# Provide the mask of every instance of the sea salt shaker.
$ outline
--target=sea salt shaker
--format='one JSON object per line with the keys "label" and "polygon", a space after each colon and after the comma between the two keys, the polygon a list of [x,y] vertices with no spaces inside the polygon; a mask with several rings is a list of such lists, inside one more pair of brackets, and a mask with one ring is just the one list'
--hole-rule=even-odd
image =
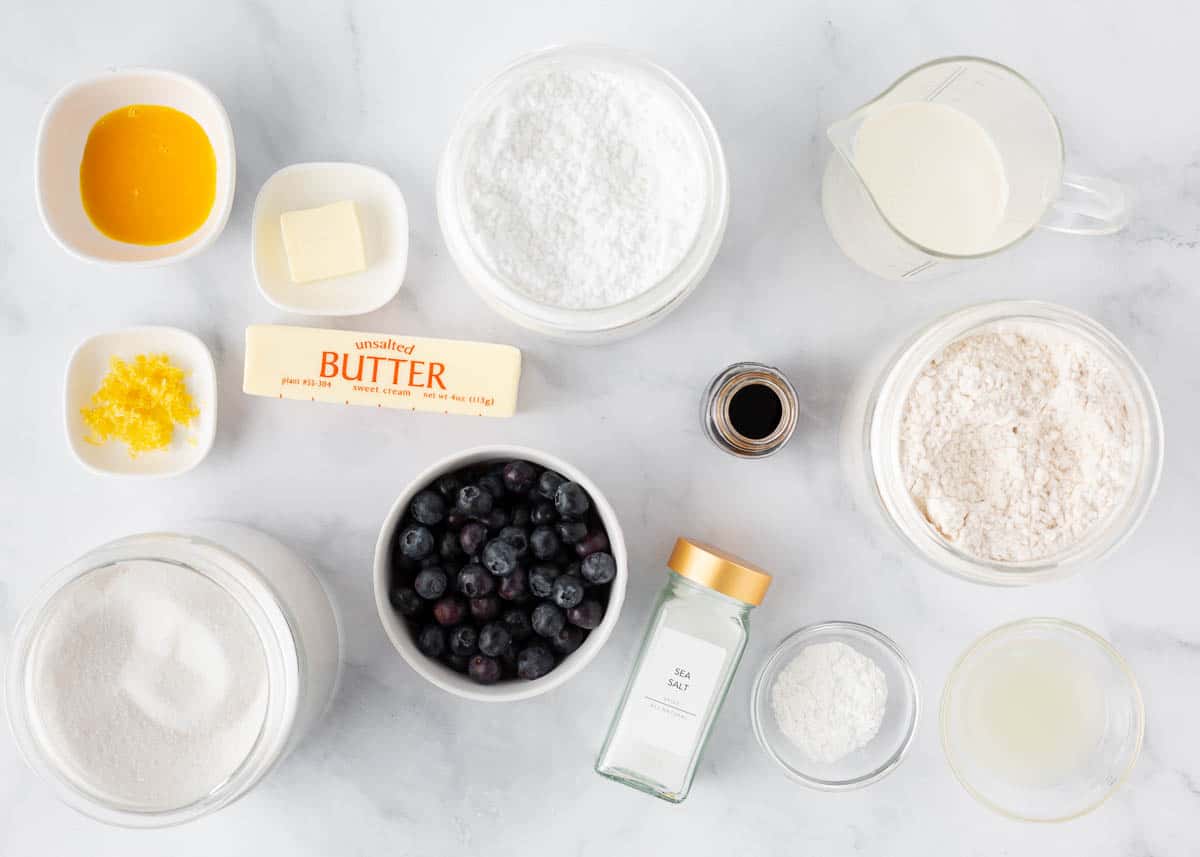
{"label": "sea salt shaker", "polygon": [[701,542],[680,538],[668,562],[668,581],[660,594],[630,676],[596,764],[597,773],[675,804],[686,799],[702,752],[748,641],[750,611],[761,603],[772,578],[769,574],[738,558]]}

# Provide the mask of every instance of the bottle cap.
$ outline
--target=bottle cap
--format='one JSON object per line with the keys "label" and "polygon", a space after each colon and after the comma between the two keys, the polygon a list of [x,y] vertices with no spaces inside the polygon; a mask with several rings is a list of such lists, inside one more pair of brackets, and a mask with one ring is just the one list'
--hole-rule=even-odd
{"label": "bottle cap", "polygon": [[667,564],[670,569],[681,576],[701,585],[748,604],[756,606],[760,604],[771,582],[771,575],[747,562],[708,544],[687,538],[678,538]]}

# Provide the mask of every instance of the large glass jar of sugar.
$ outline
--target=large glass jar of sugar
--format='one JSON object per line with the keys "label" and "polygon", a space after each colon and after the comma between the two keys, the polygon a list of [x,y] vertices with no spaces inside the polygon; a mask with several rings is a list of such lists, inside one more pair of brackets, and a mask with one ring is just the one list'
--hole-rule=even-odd
{"label": "large glass jar of sugar", "polygon": [[23,757],[69,805],[101,821],[132,827],[162,827],[191,820],[220,809],[248,792],[295,744],[327,708],[338,677],[340,642],[335,610],[316,574],[299,556],[269,536],[239,525],[205,522],[175,532],[133,535],[94,549],[52,577],[38,592],[17,625],[6,676],[8,716]]}
{"label": "large glass jar of sugar", "polygon": [[687,797],[704,747],[748,642],[750,610],[760,604],[772,579],[769,574],[736,557],[701,542],[679,538],[668,562],[668,580],[658,599],[639,652],[595,767],[599,774],[676,804]]}

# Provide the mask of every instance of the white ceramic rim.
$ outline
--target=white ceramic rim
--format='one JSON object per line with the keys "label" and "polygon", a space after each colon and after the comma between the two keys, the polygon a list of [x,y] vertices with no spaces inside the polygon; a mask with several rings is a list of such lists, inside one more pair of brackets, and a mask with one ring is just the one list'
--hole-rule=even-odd
{"label": "white ceramic rim", "polygon": [[[189,331],[169,326],[142,325],[94,334],[87,337],[76,346],[68,360],[64,375],[64,397],[63,424],[68,447],[76,460],[88,471],[94,474],[113,478],[130,479],[157,479],[174,477],[191,471],[206,459],[214,444],[217,430],[219,391],[215,361],[209,348],[199,337]],[[70,390],[69,379],[81,352],[96,339],[105,336],[144,333],[147,332],[166,333],[192,342],[205,357],[202,369],[212,379],[213,399],[208,405],[211,416],[212,431],[203,438],[196,460],[172,470],[160,472],[134,473],[118,472],[99,467],[83,458],[76,447],[70,424],[71,408],[75,406],[66,400]]]}
{"label": "white ceramic rim", "polygon": [[[1126,346],[1112,332],[1088,316],[1066,306],[1043,301],[1009,300],[978,303],[952,311],[921,327],[897,349],[880,374],[870,398],[863,429],[868,482],[884,516],[909,546],[934,566],[973,582],[1002,586],[1021,586],[1069,576],[1085,562],[1098,560],[1110,554],[1128,539],[1147,514],[1160,483],[1164,456],[1164,434],[1160,408],[1149,378]],[[988,561],[971,556],[935,534],[931,526],[915,527],[915,504],[907,491],[885,490],[900,465],[890,457],[898,447],[898,437],[889,437],[881,415],[888,405],[901,405],[914,375],[914,369],[950,343],[981,327],[1023,320],[1065,329],[1100,347],[1102,355],[1118,373],[1132,400],[1142,448],[1124,504],[1113,510],[1107,522],[1079,544],[1050,557],[1023,562]],[[1115,526],[1129,510],[1134,510],[1119,533]]]}
{"label": "white ceramic rim", "polygon": [[[217,811],[248,793],[286,753],[301,691],[300,649],[286,609],[258,570],[238,554],[202,537],[164,532],[134,534],[94,548],[51,576],[38,588],[16,624],[5,672],[6,714],[18,750],[28,766],[52,787],[62,802],[85,815],[111,825],[130,828],[159,828],[179,825]],[[74,783],[58,767],[38,739],[28,711],[25,687],[28,650],[36,640],[45,611],[64,588],[91,573],[119,562],[137,559],[175,564],[205,577],[232,597],[246,613],[261,638],[267,670],[268,700],[259,734],[242,763],[208,794],[184,806],[143,811],[107,802]]]}
{"label": "white ceramic rim", "polygon": [[[1140,756],[1145,733],[1145,707],[1139,684],[1128,663],[1110,642],[1089,628],[1070,621],[1053,617],[1029,617],[1001,625],[984,634],[971,643],[955,663],[947,677],[940,702],[939,723],[942,747],[948,764],[957,781],[978,802],[999,814],[1014,820],[1046,824],[1066,822],[1090,813],[1108,801],[1128,779]],[[1128,680],[1138,719],[1135,746],[1128,765],[1114,778],[1107,791],[1097,800],[1071,814],[1059,817],[1035,818],[1008,810],[987,798],[973,787],[955,763],[949,736],[949,713],[951,690],[967,662],[985,646],[1008,634],[1036,625],[1045,626],[1086,639],[1106,654]]]}
{"label": "white ceramic rim", "polygon": [[[85,262],[113,267],[151,268],[170,264],[195,256],[210,246],[223,232],[232,211],[236,187],[236,150],[232,126],[223,104],[211,89],[192,77],[171,70],[152,67],[128,66],[110,68],[102,72],[79,79],[63,87],[50,101],[41,116],[36,137],[33,170],[37,210],[43,226],[59,246],[70,255]],[[45,208],[40,180],[40,165],[46,122],[65,99],[77,90],[103,78],[115,75],[162,77],[174,83],[194,88],[211,101],[227,141],[224,153],[229,165],[228,190],[226,204],[214,220],[211,215],[199,229],[209,231],[208,235],[191,247],[161,258],[142,260],[115,260],[102,258],[82,251],[70,243],[52,227]],[[216,143],[211,141],[216,152]]]}
{"label": "white ceramic rim", "polygon": [[[591,42],[551,46],[519,57],[470,95],[455,124],[440,160],[436,184],[437,215],[449,253],[468,284],[497,312],[518,325],[553,338],[574,342],[593,341],[630,334],[660,320],[684,301],[705,277],[720,248],[728,220],[731,190],[726,161],[717,131],[706,111],[691,91],[669,71],[635,53]],[[463,148],[482,108],[488,106],[490,96],[507,82],[509,77],[533,65],[565,59],[590,58],[609,64],[624,65],[662,85],[664,93],[675,97],[683,115],[695,122],[697,151],[707,167],[709,196],[697,237],[677,268],[645,292],[618,305],[591,309],[568,309],[540,303],[514,290],[497,278],[474,250],[460,211],[458,185]]]}
{"label": "white ceramic rim", "polygon": [[[907,756],[913,744],[920,719],[921,702],[918,683],[910,663],[893,640],[873,627],[858,622],[838,620],[813,624],[802,627],[783,638],[757,672],[750,695],[750,716],[753,730],[760,747],[784,772],[790,779],[816,790],[834,792],[850,791],[875,783],[895,770]],[[863,776],[847,780],[825,780],[810,776],[788,764],[775,750],[767,739],[758,715],[760,697],[768,692],[767,679],[780,659],[802,646],[816,642],[829,633],[868,639],[890,653],[909,690],[913,703],[909,712],[908,727],[900,744],[880,767]]]}
{"label": "white ceramic rim", "polygon": [[[587,666],[607,641],[618,622],[625,595],[628,575],[628,559],[623,535],[615,511],[598,487],[584,473],[560,458],[532,448],[510,445],[486,445],[474,447],[445,456],[426,468],[412,480],[394,503],[383,523],[376,546],[373,573],[375,602],[381,623],[396,650],[419,675],[434,685],[453,695],[482,702],[511,702],[540,696],[564,684]],[[567,657],[546,676],[531,681],[511,680],[482,686],[419,652],[405,624],[388,601],[389,555],[393,534],[413,497],[439,476],[456,469],[485,461],[523,459],[553,470],[579,484],[587,491],[606,530],[617,568],[604,618],[599,626],[591,631],[581,647]]]}
{"label": "white ceramic rim", "polygon": [[260,295],[271,305],[281,310],[311,317],[343,317],[367,314],[381,308],[395,298],[403,284],[407,271],[409,245],[407,240],[404,249],[404,265],[394,287],[384,298],[373,304],[364,304],[362,308],[347,309],[330,307],[319,313],[278,299],[267,290],[259,273],[258,256],[255,244],[258,223],[261,215],[261,208],[264,192],[273,181],[292,172],[338,169],[353,169],[373,174],[394,190],[405,225],[407,233],[411,231],[407,203],[399,186],[390,175],[373,166],[352,162],[319,161],[294,163],[278,169],[262,184],[256,196],[251,219],[251,270]]}

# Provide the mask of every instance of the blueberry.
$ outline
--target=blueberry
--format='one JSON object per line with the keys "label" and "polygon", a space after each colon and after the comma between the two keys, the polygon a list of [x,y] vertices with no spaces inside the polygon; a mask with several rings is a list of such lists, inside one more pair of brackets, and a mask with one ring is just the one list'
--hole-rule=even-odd
{"label": "blueberry", "polygon": [[451,530],[446,530],[441,535],[439,542],[438,553],[444,560],[457,559],[461,559],[464,555],[460,545],[458,533]]}
{"label": "blueberry", "polygon": [[553,471],[547,470],[541,474],[538,479],[536,489],[538,494],[548,500],[553,500],[559,486],[566,482],[565,478],[559,474]]}
{"label": "blueberry", "polygon": [[463,568],[457,579],[456,590],[471,599],[480,598],[491,594],[495,588],[494,578],[481,566],[476,564],[472,564]]}
{"label": "blueberry", "polygon": [[417,524],[410,524],[401,531],[397,540],[402,556],[412,560],[420,560],[428,556],[434,551],[435,543],[432,533],[424,526]]}
{"label": "blueberry", "polygon": [[584,557],[580,567],[580,573],[584,580],[593,585],[599,585],[609,583],[614,579],[617,569],[615,559],[609,554],[605,552],[597,552]]}
{"label": "blueberry", "polygon": [[587,536],[588,530],[586,523],[579,521],[561,521],[556,525],[555,530],[561,542],[572,545],[580,541]]}
{"label": "blueberry", "polygon": [[478,486],[489,493],[494,500],[504,495],[506,490],[502,478],[496,475],[489,474],[480,478],[477,482]]}
{"label": "blueberry", "polygon": [[437,490],[442,494],[444,498],[453,502],[457,497],[458,493],[462,486],[462,481],[456,472],[440,477],[436,482]]}
{"label": "blueberry", "polygon": [[550,598],[556,578],[562,573],[557,566],[547,563],[538,563],[531,568],[528,573],[528,582],[531,593],[538,598]]}
{"label": "blueberry", "polygon": [[575,625],[565,625],[559,632],[550,639],[551,646],[557,652],[563,655],[569,654],[578,649],[586,637],[587,632]]}
{"label": "blueberry", "polygon": [[459,542],[461,550],[468,556],[474,556],[478,554],[486,542],[488,533],[485,525],[474,520],[463,525],[459,533]]}
{"label": "blueberry", "polygon": [[480,652],[491,657],[498,657],[505,651],[512,639],[510,631],[501,623],[491,622],[483,626],[478,635],[478,647]]}
{"label": "blueberry", "polygon": [[446,642],[444,630],[436,625],[426,625],[420,632],[416,641],[418,649],[427,656],[433,658],[440,657],[445,650]]}
{"label": "blueberry", "polygon": [[389,600],[395,610],[403,616],[408,617],[413,617],[419,614],[424,607],[424,603],[415,591],[409,587],[394,587],[389,590]]}
{"label": "blueberry", "polygon": [[482,553],[482,561],[484,566],[493,574],[501,577],[505,577],[513,573],[518,567],[517,549],[508,542],[498,537],[487,543]]}
{"label": "blueberry", "polygon": [[435,600],[441,597],[446,591],[448,587],[448,576],[442,568],[436,567],[423,569],[416,577],[414,583],[414,589],[421,598],[428,600]]}
{"label": "blueberry", "polygon": [[531,549],[535,557],[545,560],[553,558],[560,548],[561,544],[553,529],[548,526],[539,526],[532,531],[529,541]]}
{"label": "blueberry", "polygon": [[518,558],[523,558],[528,554],[529,544],[528,537],[524,529],[519,526],[506,526],[498,533],[498,538],[506,542],[514,548]]}
{"label": "blueberry", "polygon": [[456,672],[463,673],[467,673],[470,657],[461,655],[450,652],[443,657],[444,663]]}
{"label": "blueberry", "polygon": [[499,507],[494,507],[487,517],[486,524],[489,530],[493,532],[499,531],[507,526],[511,520],[510,515],[507,510]]}
{"label": "blueberry", "polygon": [[563,575],[554,580],[551,597],[555,604],[565,610],[576,606],[584,599],[584,584],[579,578],[568,575]]}
{"label": "blueberry", "polygon": [[522,641],[528,638],[532,633],[532,628],[528,614],[522,610],[513,608],[505,612],[502,618],[503,625],[509,632],[513,640]]}
{"label": "blueberry", "polygon": [[542,643],[534,643],[520,651],[517,661],[517,673],[520,678],[530,680],[536,679],[545,675],[554,668],[554,658],[549,648]]}
{"label": "blueberry", "polygon": [[512,640],[498,659],[505,675],[516,676],[517,672],[517,665],[520,648],[519,642]]}
{"label": "blueberry", "polygon": [[498,593],[501,599],[517,602],[525,601],[529,596],[527,572],[519,566],[507,576],[500,578]]}
{"label": "blueberry", "polygon": [[562,610],[553,604],[545,602],[535,607],[531,615],[531,625],[535,633],[544,637],[552,637],[562,630],[566,623],[566,618]]}
{"label": "blueberry", "polygon": [[475,653],[477,647],[478,633],[472,625],[463,624],[453,628],[448,635],[448,645],[451,652],[456,655],[463,656],[469,656]]}
{"label": "blueberry", "polygon": [[522,528],[530,524],[531,516],[531,512],[529,506],[525,505],[520,505],[512,508],[511,513],[511,526]]}
{"label": "blueberry", "polygon": [[586,537],[575,544],[575,552],[581,559],[599,551],[608,551],[610,547],[610,543],[606,534],[603,530],[593,530]]}
{"label": "blueberry", "polygon": [[468,605],[470,614],[477,623],[487,622],[497,617],[500,613],[502,605],[497,595],[491,595],[469,599]]}
{"label": "blueberry", "polygon": [[443,626],[451,626],[459,624],[467,614],[466,603],[459,596],[447,595],[436,601],[433,607],[433,615],[436,622]]}
{"label": "blueberry", "polygon": [[554,494],[554,501],[557,512],[560,516],[568,518],[580,518],[588,512],[591,506],[590,500],[585,490],[575,482],[564,482],[558,486]]}
{"label": "blueberry", "polygon": [[452,508],[447,514],[446,519],[447,526],[454,530],[461,528],[470,518],[456,508]]}
{"label": "blueberry", "polygon": [[503,470],[503,480],[508,490],[516,494],[526,494],[534,485],[536,478],[536,468],[527,461],[518,460],[507,463]]}
{"label": "blueberry", "polygon": [[495,658],[482,655],[476,655],[468,661],[467,673],[470,678],[480,684],[488,685],[496,683],[501,677],[501,666]]}
{"label": "blueberry", "polygon": [[557,513],[553,504],[547,501],[540,501],[534,505],[531,511],[530,519],[531,523],[537,526],[552,524],[557,520]]}
{"label": "blueberry", "polygon": [[433,525],[440,523],[445,517],[447,510],[447,505],[444,497],[440,494],[430,490],[423,490],[414,497],[409,506],[409,515],[420,524]]}
{"label": "blueberry", "polygon": [[586,630],[592,630],[600,624],[604,614],[604,609],[598,601],[591,599],[587,599],[567,611],[567,620],[573,625]]}
{"label": "blueberry", "polygon": [[459,490],[456,506],[457,510],[471,518],[479,519],[489,515],[493,505],[493,495],[477,485],[467,485]]}

